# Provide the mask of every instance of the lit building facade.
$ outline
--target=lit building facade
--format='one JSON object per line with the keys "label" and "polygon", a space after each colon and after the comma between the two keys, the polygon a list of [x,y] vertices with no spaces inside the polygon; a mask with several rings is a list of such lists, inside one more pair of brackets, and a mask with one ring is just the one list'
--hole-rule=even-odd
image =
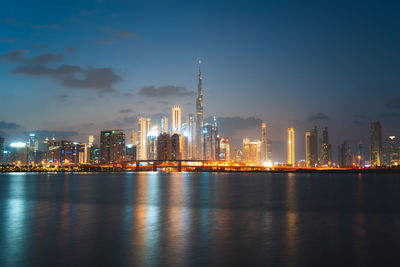
{"label": "lit building facade", "polygon": [[218,159],[222,161],[231,161],[230,152],[230,141],[228,137],[221,137],[219,138],[218,155]]}
{"label": "lit building facade", "polygon": [[4,161],[3,162],[4,149],[5,151],[4,147],[4,143],[5,139],[4,138],[0,136],[0,163],[1,165]]}
{"label": "lit building facade", "polygon": [[381,130],[381,126],[380,122],[376,121],[370,124],[370,162],[371,166],[381,166],[382,164],[382,147]]}
{"label": "lit building facade", "polygon": [[309,167],[311,166],[311,150],[310,146],[311,140],[311,133],[310,131],[306,131],[305,135],[306,147],[305,145],[306,157],[306,166]]}
{"label": "lit building facade", "polygon": [[268,145],[267,130],[267,126],[265,122],[262,122],[261,127],[261,160],[260,160],[262,164],[263,164],[269,160],[270,160],[268,157]]}
{"label": "lit building facade", "polygon": [[100,135],[100,164],[113,164],[120,163],[125,157],[125,135],[121,129],[116,130],[102,131]]}
{"label": "lit building facade", "polygon": [[196,157],[196,142],[195,138],[196,130],[196,122],[195,117],[193,114],[189,114],[187,118],[187,133],[184,135],[186,135],[188,140],[187,153],[187,158],[190,159],[195,159]]}
{"label": "lit building facade", "polygon": [[160,134],[167,133],[169,133],[168,122],[168,118],[166,116],[162,116],[160,120]]}
{"label": "lit building facade", "polygon": [[147,160],[147,136],[150,131],[150,129],[151,119],[149,118],[142,117],[138,119],[137,136],[137,159],[140,160]]}
{"label": "lit building facade", "polygon": [[246,139],[243,139],[243,162],[247,165],[259,165],[260,163],[260,159],[261,141],[257,140],[251,142],[248,138],[244,138]]}
{"label": "lit building facade", "polygon": [[293,128],[288,128],[287,133],[287,164],[294,167],[296,166],[295,157],[295,133]]}
{"label": "lit building facade", "polygon": [[199,159],[204,159],[204,151],[203,153],[204,147],[203,130],[204,124],[203,117],[204,113],[203,106],[203,99],[202,80],[201,65],[201,61],[199,61],[199,65],[198,86],[198,94],[196,100],[196,127],[195,140],[196,158]]}
{"label": "lit building facade", "polygon": [[329,144],[329,140],[328,129],[329,128],[325,127],[323,128],[322,129],[322,145],[321,162],[319,162],[323,165],[327,166],[331,164],[332,158],[332,153],[331,144]]}
{"label": "lit building facade", "polygon": [[171,158],[171,138],[169,134],[167,133],[162,133],[158,136],[157,141],[157,155],[156,159],[159,160],[170,160]]}
{"label": "lit building facade", "polygon": [[206,124],[203,128],[203,145],[204,143],[203,150],[203,159],[206,160],[217,160],[217,156],[218,136],[218,127],[216,122],[216,118],[214,116],[214,123],[212,124]]}
{"label": "lit building facade", "polygon": [[182,123],[181,118],[181,112],[182,114],[181,107],[176,105],[172,107],[172,134],[181,134]]}

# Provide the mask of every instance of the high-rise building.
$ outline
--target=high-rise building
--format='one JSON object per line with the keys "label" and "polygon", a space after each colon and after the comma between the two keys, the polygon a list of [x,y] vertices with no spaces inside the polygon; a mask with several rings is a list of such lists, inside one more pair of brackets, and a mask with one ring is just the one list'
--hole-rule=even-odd
{"label": "high-rise building", "polygon": [[128,161],[135,161],[136,159],[136,145],[132,144],[126,144],[125,159]]}
{"label": "high-rise building", "polygon": [[352,158],[350,146],[348,145],[347,141],[344,141],[338,148],[338,161],[339,167],[351,167],[352,165]]}
{"label": "high-rise building", "polygon": [[235,162],[239,162],[239,163],[243,162],[243,151],[239,149],[235,149],[234,158],[235,156]]}
{"label": "high-rise building", "polygon": [[220,139],[219,137],[218,155],[218,160],[225,161],[230,161],[230,141],[228,137],[221,137]]}
{"label": "high-rise building", "polygon": [[370,162],[371,166],[381,166],[382,164],[382,147],[381,130],[381,126],[380,122],[376,121],[375,122],[371,122],[370,127]]}
{"label": "high-rise building", "polygon": [[198,86],[198,95],[196,101],[196,135],[195,133],[196,139],[195,138],[196,145],[195,143],[196,151],[196,158],[199,159],[203,159],[204,154],[203,149],[204,149],[203,128],[204,124],[203,117],[203,98],[202,83],[201,62],[199,59],[199,65]]}
{"label": "high-rise building", "polygon": [[160,134],[165,133],[169,133],[168,122],[168,118],[166,116],[162,116],[160,122]]}
{"label": "high-rise building", "polygon": [[310,146],[311,140],[311,133],[310,131],[306,131],[305,137],[306,143],[306,163],[307,167],[310,167],[311,165],[311,150]]}
{"label": "high-rise building", "polygon": [[136,145],[137,143],[137,135],[136,131],[131,131],[129,134],[128,144]]}
{"label": "high-rise building", "polygon": [[28,163],[27,148],[27,144],[23,142],[14,142],[10,144],[10,161],[12,164],[19,165],[27,165]]}
{"label": "high-rise building", "polygon": [[179,135],[177,134],[173,134],[171,137],[171,160],[180,160],[181,158],[180,140],[181,140]]}
{"label": "high-rise building", "polygon": [[314,126],[311,131],[310,134],[310,166],[315,167],[318,163],[318,149],[319,151],[318,142],[318,131],[316,126]]}
{"label": "high-rise building", "polygon": [[326,166],[330,165],[331,161],[332,161],[331,144],[329,144],[328,129],[329,128],[326,127],[322,128],[322,148],[321,162],[320,162],[321,164]]}
{"label": "high-rise building", "polygon": [[4,148],[4,140],[5,140],[4,138],[0,136],[0,164],[3,164],[3,160]]}
{"label": "high-rise building", "polygon": [[399,166],[400,164],[400,145],[398,144],[396,136],[389,136],[389,151],[390,161],[390,165],[395,166]]}
{"label": "high-rise building", "polygon": [[259,165],[260,163],[260,155],[261,145],[261,141],[257,140],[251,141],[247,138],[243,139],[243,162],[247,165]]}
{"label": "high-rise building", "polygon": [[159,134],[159,130],[158,125],[153,125],[150,129],[150,130],[147,134],[146,153],[146,159],[148,160],[152,160],[156,159],[157,153],[157,144],[156,140]]}
{"label": "high-rise building", "polygon": [[189,114],[187,118],[187,131],[188,129],[187,136],[188,142],[187,153],[188,159],[195,159],[196,157],[196,143],[195,138],[196,124],[195,117],[193,114]]}
{"label": "high-rise building", "polygon": [[287,135],[287,164],[290,166],[296,166],[295,157],[295,133],[293,128],[288,128]]}
{"label": "high-rise building", "polygon": [[216,120],[215,116],[213,124],[206,124],[203,128],[203,145],[204,143],[203,152],[203,159],[206,160],[217,160],[218,132],[218,128]]}
{"label": "high-rise building", "polygon": [[357,156],[358,160],[357,162],[359,166],[360,167],[364,167],[364,157],[363,144],[361,140],[358,145],[358,151]]}
{"label": "high-rise building", "polygon": [[46,161],[51,164],[60,165],[66,164],[73,163],[76,161],[76,152],[77,147],[76,146],[73,142],[66,140],[57,140],[54,138],[50,140],[46,140],[46,146],[47,144],[46,153]]}
{"label": "high-rise building", "polygon": [[170,160],[171,158],[171,138],[169,134],[167,133],[162,133],[158,136],[157,141],[157,160]]}
{"label": "high-rise building", "polygon": [[29,134],[29,139],[27,144],[28,162],[29,164],[34,163],[38,163],[40,160],[37,155],[39,148],[39,142],[34,133],[30,133],[32,134]]}
{"label": "high-rise building", "polygon": [[181,134],[182,123],[181,118],[181,107],[176,105],[172,107],[172,134]]}
{"label": "high-rise building", "polygon": [[91,146],[93,146],[95,142],[95,137],[93,136],[89,136],[88,140],[88,144]]}
{"label": "high-rise building", "polygon": [[149,118],[141,117],[138,119],[137,138],[137,159],[140,160],[147,160],[147,136],[150,131],[150,127],[151,119]]}
{"label": "high-rise building", "polygon": [[267,126],[265,122],[262,122],[261,127],[261,151],[260,160],[262,164],[263,164],[269,160],[268,155],[268,147],[267,130]]}
{"label": "high-rise building", "polygon": [[124,160],[125,154],[124,155],[125,149],[125,135],[122,130],[118,129],[118,130],[101,131],[100,138],[100,160],[101,164],[114,164],[119,163]]}

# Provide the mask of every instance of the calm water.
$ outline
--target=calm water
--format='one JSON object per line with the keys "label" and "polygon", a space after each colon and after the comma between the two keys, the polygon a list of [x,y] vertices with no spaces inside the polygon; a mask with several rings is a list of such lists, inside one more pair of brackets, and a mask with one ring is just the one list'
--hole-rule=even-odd
{"label": "calm water", "polygon": [[171,174],[155,173],[103,173],[95,174],[0,174],[0,266],[208,266],[400,266],[400,175],[348,174],[245,174],[175,173]]}

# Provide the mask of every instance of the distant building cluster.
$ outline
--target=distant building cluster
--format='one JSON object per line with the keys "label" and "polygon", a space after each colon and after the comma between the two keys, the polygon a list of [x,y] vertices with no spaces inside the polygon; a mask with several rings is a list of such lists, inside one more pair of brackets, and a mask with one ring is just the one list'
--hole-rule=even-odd
{"label": "distant building cluster", "polygon": [[242,147],[233,148],[229,138],[220,134],[216,117],[209,123],[204,123],[204,112],[201,63],[199,61],[198,87],[195,114],[190,114],[182,120],[182,108],[175,104],[171,110],[170,121],[166,115],[162,117],[154,123],[150,117],[138,117],[136,131],[132,131],[126,135],[122,129],[100,131],[100,139],[96,143],[94,136],[89,136],[87,143],[75,142],[68,140],[57,140],[53,137],[40,141],[34,133],[29,134],[25,142],[11,142],[9,146],[5,146],[5,139],[0,136],[0,160],[1,164],[24,165],[53,165],[90,164],[113,165],[128,161],[160,160],[165,161],[188,160],[198,160],[239,162],[249,166],[268,166],[279,165],[298,167],[375,167],[396,166],[400,165],[400,149],[399,138],[395,136],[389,136],[389,140],[382,140],[381,124],[373,121],[370,126],[370,156],[365,155],[363,143],[359,143],[355,153],[346,140],[338,146],[338,156],[336,160],[332,158],[332,147],[329,141],[328,127],[323,127],[320,134],[316,126],[305,132],[305,152],[304,159],[296,161],[296,142],[303,139],[295,136],[295,129],[290,126],[287,130],[287,160],[283,162],[273,162],[271,144],[266,123],[262,122],[260,126],[260,139],[254,140],[247,138],[243,139]]}

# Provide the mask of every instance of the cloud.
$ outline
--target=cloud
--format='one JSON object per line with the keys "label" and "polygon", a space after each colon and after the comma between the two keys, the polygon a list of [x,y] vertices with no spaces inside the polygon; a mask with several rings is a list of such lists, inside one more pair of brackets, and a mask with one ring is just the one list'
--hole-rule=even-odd
{"label": "cloud", "polygon": [[84,78],[80,79],[75,76],[69,76],[63,79],[63,83],[65,86],[75,88],[81,88],[92,89],[97,90],[101,92],[112,92],[117,91],[113,88],[113,84],[122,80],[122,79],[119,75],[115,74],[111,68],[89,68],[83,72]]}
{"label": "cloud", "polygon": [[54,23],[44,24],[35,24],[22,21],[19,20],[12,17],[7,17],[3,20],[7,23],[14,26],[21,27],[28,27],[32,29],[55,29],[59,27],[59,25]]}
{"label": "cloud", "polygon": [[66,102],[69,97],[69,95],[65,94],[61,94],[63,95],[59,95],[58,98],[59,102],[64,103]]}
{"label": "cloud", "polygon": [[12,43],[16,41],[17,38],[15,37],[2,37],[1,39],[0,37],[0,42],[8,43]]}
{"label": "cloud", "polygon": [[54,78],[61,78],[68,75],[73,75],[76,73],[84,72],[83,71],[80,67],[71,65],[63,65],[57,68],[53,69],[45,66],[39,65],[24,65],[18,67],[11,71],[11,73],[16,74],[28,75],[35,76],[48,76]]}
{"label": "cloud", "polygon": [[367,121],[371,119],[365,115],[359,114],[354,114],[352,115],[353,121],[353,123],[358,126],[362,126],[366,125]]}
{"label": "cloud", "polygon": [[390,109],[400,109],[400,96],[396,96],[398,97],[395,97],[386,102],[385,106]]}
{"label": "cloud", "polygon": [[132,113],[133,112],[132,109],[122,109],[121,108],[120,113]]}
{"label": "cloud", "polygon": [[64,139],[68,140],[73,137],[77,136],[79,133],[75,131],[70,131],[42,130],[36,130],[32,131],[28,131],[24,132],[24,135],[27,135],[34,132],[39,140],[43,140],[46,138],[50,138],[50,139],[54,137],[57,139]]}
{"label": "cloud", "polygon": [[24,54],[28,53],[28,50],[22,49],[18,49],[20,50],[12,50],[4,54],[0,55],[0,62],[3,61],[7,61],[13,63],[21,63],[25,61],[25,59]]}
{"label": "cloud", "polygon": [[[241,117],[217,117],[217,122],[218,126],[221,131],[222,134],[229,134],[230,136],[234,136],[235,134],[244,129],[248,129],[257,127],[261,127],[262,120],[258,118],[254,117],[243,118]],[[208,117],[205,121],[211,122],[214,118]]]}
{"label": "cloud", "polygon": [[81,8],[78,8],[78,11],[81,15],[90,17],[95,15],[94,14],[94,13],[85,9]]}
{"label": "cloud", "polygon": [[123,118],[123,122],[126,124],[133,124],[137,123],[138,117],[137,115],[132,115],[134,116],[128,116]]}
{"label": "cloud", "polygon": [[112,44],[116,42],[117,40],[114,38],[108,38],[106,39],[99,39],[93,40],[97,43],[108,44]]}
{"label": "cloud", "polygon": [[15,123],[11,122],[0,121],[0,129],[3,130],[8,130],[17,129],[21,126]]}
{"label": "cloud", "polygon": [[122,31],[118,31],[114,33],[116,36],[124,38],[129,37],[138,37],[138,35],[130,31],[126,30],[120,30]]}
{"label": "cloud", "polygon": [[31,60],[31,63],[41,65],[46,64],[52,62],[59,62],[63,59],[64,55],[60,53],[59,54],[55,54],[48,52],[50,53],[45,53],[36,57]]}
{"label": "cloud", "polygon": [[73,47],[68,47],[64,50],[69,53],[73,53],[77,50]]}
{"label": "cloud", "polygon": [[29,51],[24,49],[20,49],[18,50],[12,50],[4,54],[0,55],[0,61],[7,61],[11,63],[27,63],[37,65],[41,65],[46,64],[52,62],[58,62],[62,60],[64,56],[64,55],[60,53],[59,54],[55,54],[48,52],[35,57],[29,60],[25,58],[25,54],[29,52]]}
{"label": "cloud", "polygon": [[394,112],[389,112],[387,113],[383,113],[379,115],[383,118],[390,119],[400,119],[400,113]]}
{"label": "cloud", "polygon": [[104,93],[117,91],[113,88],[113,84],[122,80],[122,79],[119,75],[115,74],[111,68],[96,68],[92,67],[85,69],[78,66],[70,65],[65,65],[55,68],[51,68],[41,65],[23,65],[25,66],[20,66],[11,71],[11,73],[16,74],[36,76],[46,76],[55,79],[65,86],[72,88],[78,88],[94,90]]}
{"label": "cloud", "polygon": [[330,119],[328,115],[327,115],[323,113],[319,112],[317,113],[312,115],[308,117],[308,121],[312,122],[321,121],[329,120]]}
{"label": "cloud", "polygon": [[188,91],[185,87],[169,85],[168,85],[158,87],[152,86],[147,86],[140,89],[139,94],[140,95],[147,97],[161,97],[165,98],[174,97],[180,97],[193,96],[196,94],[192,91]]}

